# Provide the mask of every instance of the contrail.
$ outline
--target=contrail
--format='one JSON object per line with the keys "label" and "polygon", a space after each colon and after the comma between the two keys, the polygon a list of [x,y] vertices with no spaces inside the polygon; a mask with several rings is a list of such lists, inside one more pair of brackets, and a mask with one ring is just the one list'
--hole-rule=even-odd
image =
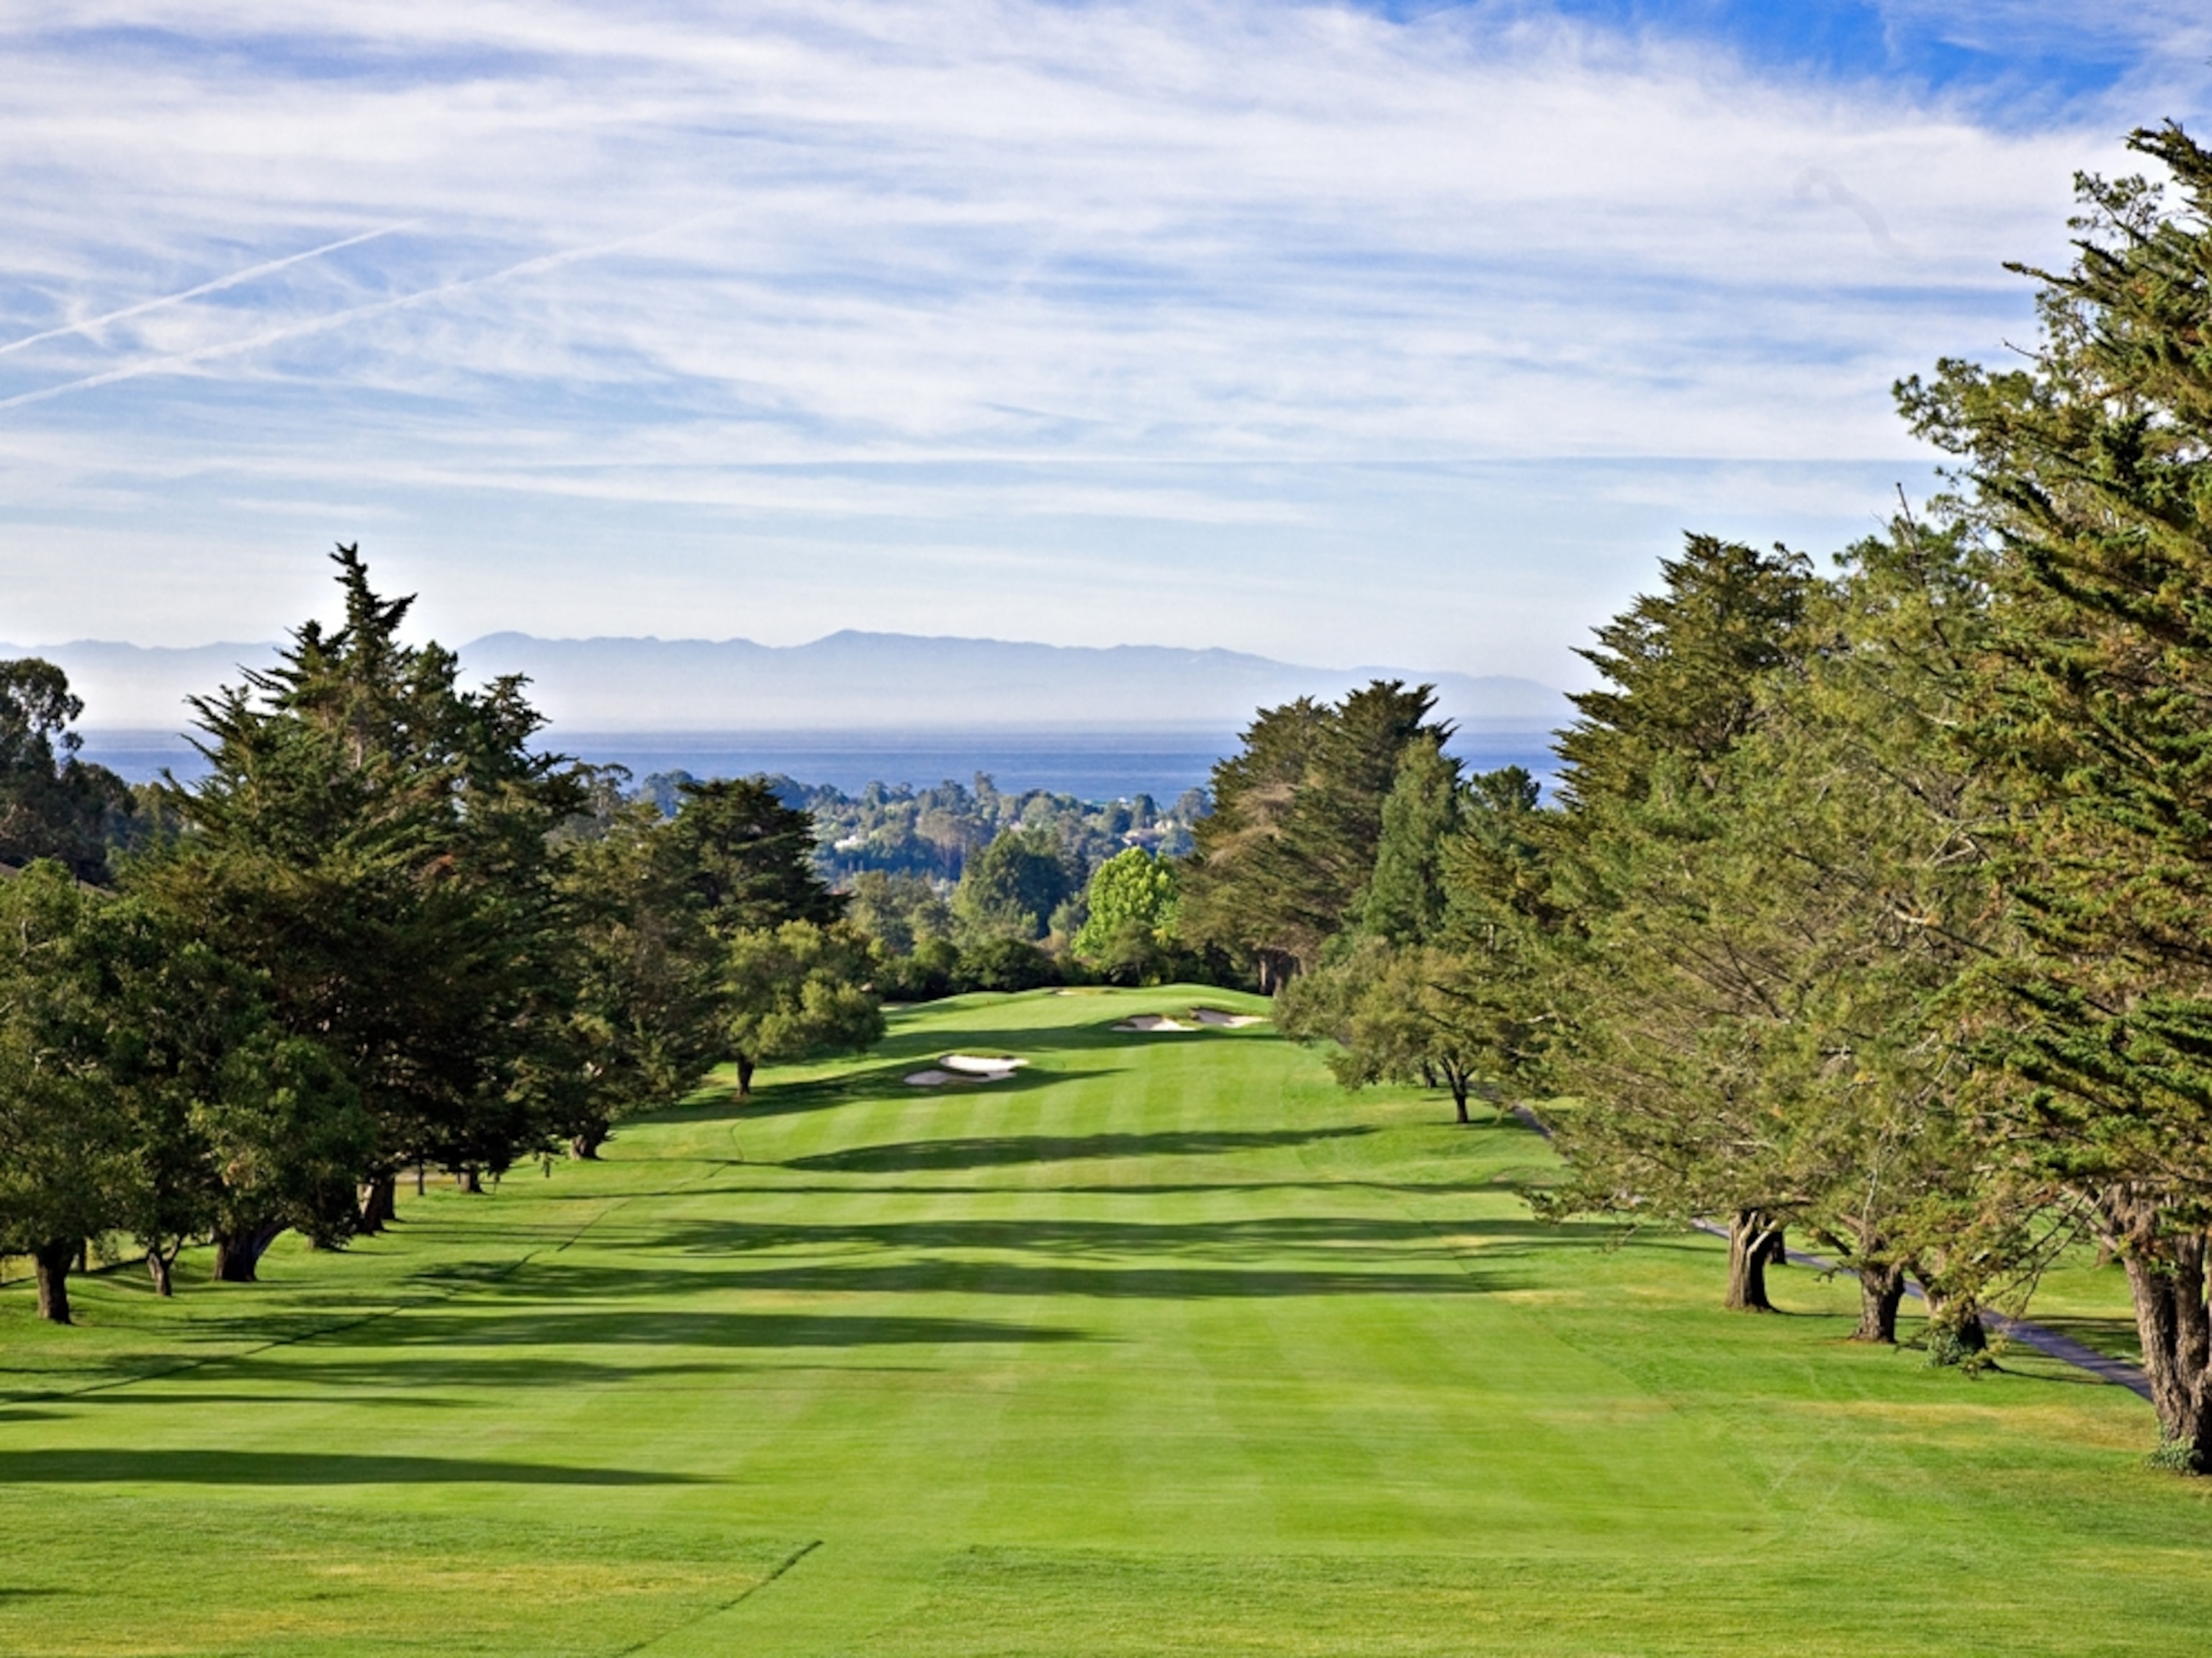
{"label": "contrail", "polygon": [[1799,202],[1809,201],[1815,188],[1825,192],[1830,204],[1848,207],[1861,218],[1873,241],[1882,251],[1893,256],[1910,257],[1911,250],[1891,234],[1883,217],[1871,202],[1848,189],[1836,175],[1822,167],[1807,168],[1796,180],[1793,194]]}
{"label": "contrail", "polygon": [[174,294],[152,299],[94,318],[57,327],[0,344],[1,356],[48,340],[88,331],[230,287],[284,268],[409,229],[414,221],[374,229],[242,270]]}
{"label": "contrail", "polygon": [[331,328],[356,319],[397,309],[529,272],[580,261],[641,242],[670,231],[726,216],[736,209],[719,209],[598,244],[537,256],[480,276],[460,278],[427,289],[271,329],[247,338],[150,359],[0,399],[0,411],[169,369],[180,369]]}

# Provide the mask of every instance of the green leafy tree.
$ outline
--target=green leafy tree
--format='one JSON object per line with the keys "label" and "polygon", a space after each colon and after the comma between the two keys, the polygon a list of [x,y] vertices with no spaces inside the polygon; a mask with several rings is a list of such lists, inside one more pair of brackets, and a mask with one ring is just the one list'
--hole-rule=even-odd
{"label": "green leafy tree", "polygon": [[40,1316],[58,1323],[71,1322],[66,1277],[84,1242],[118,1224],[131,1172],[131,1122],[114,1084],[116,1051],[115,936],[93,898],[57,863],[40,862],[0,882],[0,1252],[28,1256],[35,1264]]}
{"label": "green leafy tree", "polygon": [[84,711],[60,667],[38,658],[0,661],[0,863],[19,865],[41,857],[58,860],[80,879],[98,883],[106,881],[108,844],[124,834],[134,813],[129,787],[110,770],[77,758],[82,739],[70,728]]}
{"label": "green leafy tree", "polygon": [[722,972],[726,946],[715,935],[687,843],[650,802],[611,809],[594,836],[576,838],[565,846],[558,880],[566,912],[574,990],[572,1037],[580,1068],[553,1125],[576,1158],[593,1159],[617,1121],[640,1112],[679,1100],[698,1086],[720,1056],[726,1035]]}
{"label": "green leafy tree", "polygon": [[953,985],[956,990],[1010,992],[1027,991],[1062,982],[1058,965],[1037,943],[1018,937],[988,938],[959,953],[952,974]]}
{"label": "green leafy tree", "polygon": [[878,998],[866,987],[873,960],[865,940],[844,927],[794,919],[776,927],[740,932],[727,942],[725,967],[728,1039],[735,1053],[740,1098],[748,1097],[757,1066],[828,1051],[864,1052],[883,1038],[884,1024]]}
{"label": "green leafy tree", "polygon": [[870,870],[854,875],[848,890],[848,918],[855,928],[877,941],[890,957],[912,956],[919,947],[933,940],[947,940],[951,936],[954,923],[951,907],[929,881],[919,875]]}
{"label": "green leafy tree", "polygon": [[1031,942],[1043,938],[1053,915],[1077,889],[1058,844],[1044,832],[1015,831],[1001,834],[968,863],[951,906],[963,949],[997,940]]}
{"label": "green leafy tree", "polygon": [[1460,1124],[1470,1123],[1469,1099],[1479,1092],[1498,1104],[1502,1069],[1499,1032],[1491,1013],[1490,997],[1472,960],[1452,951],[1369,935],[1352,939],[1342,954],[1294,980],[1278,995],[1276,1019],[1284,1035],[1301,1040],[1327,1039],[1336,1045],[1327,1063],[1340,1083],[1351,1089],[1380,1082],[1417,1083],[1449,1091]]}
{"label": "green leafy tree", "polygon": [[1464,816],[1459,762],[1443,753],[1441,732],[1431,730],[1418,735],[1401,753],[1390,792],[1383,800],[1375,863],[1358,923],[1363,933],[1401,944],[1417,944],[1433,939],[1443,925],[1448,903],[1443,869]]}
{"label": "green leafy tree", "polygon": [[354,1229],[358,1173],[374,1150],[374,1128],[344,1074],[318,1042],[287,1034],[275,1024],[254,978],[126,899],[104,911],[112,974],[105,988],[111,1032],[108,1080],[126,1117],[130,1157],[117,1226],[139,1240],[159,1294],[171,1294],[173,1263],[185,1244],[210,1234],[217,1240],[217,1277],[248,1279],[268,1242],[291,1228],[325,1245],[339,1243]]}
{"label": "green leafy tree", "polygon": [[1073,953],[1117,983],[1142,983],[1164,961],[1172,960],[1177,898],[1176,864],[1139,847],[1132,847],[1104,863],[1094,872],[1087,891],[1087,917],[1073,939]]}

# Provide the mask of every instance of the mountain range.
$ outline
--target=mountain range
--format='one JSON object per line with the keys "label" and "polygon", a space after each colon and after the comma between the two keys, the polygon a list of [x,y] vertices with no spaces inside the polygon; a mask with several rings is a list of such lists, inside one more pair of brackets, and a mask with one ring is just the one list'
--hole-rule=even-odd
{"label": "mountain range", "polygon": [[[1540,731],[1560,725],[1571,711],[1561,692],[1528,679],[1370,667],[1329,668],[1296,665],[1242,652],[1139,645],[1097,648],[845,631],[799,646],[633,637],[545,639],[513,631],[490,634],[459,649],[468,680],[518,673],[532,680],[532,698],[558,730],[600,732],[973,728],[1097,730],[1176,727],[1240,728],[1256,710],[1306,695],[1332,698],[1376,676],[1435,685],[1440,713],[1469,731]],[[88,728],[176,728],[186,717],[185,700],[275,661],[274,644],[223,643],[185,649],[82,640],[49,647],[0,646],[0,654],[44,656],[61,665],[86,703]]]}

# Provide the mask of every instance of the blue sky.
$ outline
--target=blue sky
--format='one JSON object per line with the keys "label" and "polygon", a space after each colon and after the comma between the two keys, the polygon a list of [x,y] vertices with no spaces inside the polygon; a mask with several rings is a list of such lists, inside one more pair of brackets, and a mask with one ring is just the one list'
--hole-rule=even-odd
{"label": "blue sky", "polygon": [[847,626],[1095,643],[1222,644],[1315,663],[1385,662],[1579,682],[1571,651],[1687,528],[1826,551],[1875,525],[1898,485],[1924,493],[1929,466],[1890,412],[1888,385],[1946,352],[1992,357],[2027,332],[2027,290],[2000,262],[2061,259],[2074,169],[2123,170],[2126,129],[2204,107],[2212,29],[2194,3],[1636,3],[1632,0],[1374,4],[562,4],[468,0],[58,0],[0,23],[0,184],[12,206],[0,283],[0,639],[267,637],[325,603],[321,549],[356,538],[392,585],[421,589],[423,625],[453,641],[496,630],[803,640]]}

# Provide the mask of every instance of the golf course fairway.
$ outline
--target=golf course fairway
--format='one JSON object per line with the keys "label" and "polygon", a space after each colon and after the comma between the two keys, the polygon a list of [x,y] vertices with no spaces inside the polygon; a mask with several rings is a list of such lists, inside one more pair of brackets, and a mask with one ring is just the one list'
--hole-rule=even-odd
{"label": "golf course fairway", "polygon": [[[599,1163],[518,1168],[483,1196],[404,1186],[399,1225],[337,1254],[283,1240],[252,1287],[210,1284],[202,1250],[165,1303],[135,1267],[79,1279],[76,1328],[39,1325],[27,1284],[0,1295],[0,1653],[140,1654],[1019,1655],[2199,1654],[2212,1624],[2212,1486],[2146,1466],[2155,1429],[2142,1400],[2027,1353],[1978,1378],[1849,1343],[1856,1290],[1796,1268],[1776,1273],[1777,1318],[1720,1312],[1721,1246],[1699,1237],[1535,1222],[1516,1192],[1552,1167],[1544,1142],[1518,1125],[1451,1126],[1449,1102],[1408,1090],[1347,1094],[1270,1027],[1116,1033],[1131,1015],[1267,1004],[1188,989],[966,997],[892,1014],[890,1039],[866,1058],[767,1072],[751,1101],[715,1099],[623,1128]],[[902,1079],[947,1052],[1028,1059],[1000,1080],[915,1088]],[[2081,1272],[2072,1294],[2108,1318],[2124,1310],[2116,1274]]]}

